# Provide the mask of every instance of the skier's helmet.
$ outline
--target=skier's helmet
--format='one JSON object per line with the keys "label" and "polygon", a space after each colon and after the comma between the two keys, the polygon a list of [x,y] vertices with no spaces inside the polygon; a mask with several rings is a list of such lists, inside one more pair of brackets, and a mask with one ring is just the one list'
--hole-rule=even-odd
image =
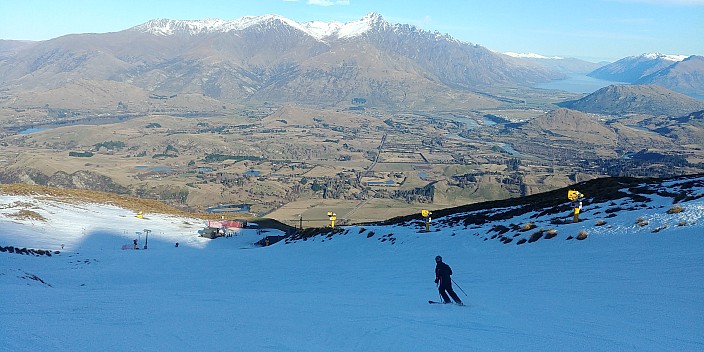
{"label": "skier's helmet", "polygon": [[435,257],[435,261],[439,263],[440,262],[442,262],[442,257],[438,255],[438,256]]}

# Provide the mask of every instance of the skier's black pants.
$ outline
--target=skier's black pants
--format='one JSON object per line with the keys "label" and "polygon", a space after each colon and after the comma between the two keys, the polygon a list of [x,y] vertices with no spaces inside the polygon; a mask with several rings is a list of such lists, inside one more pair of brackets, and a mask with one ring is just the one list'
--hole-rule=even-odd
{"label": "skier's black pants", "polygon": [[[445,303],[451,303],[450,297],[455,301],[455,303],[462,303],[462,302],[452,288],[451,284],[446,285],[442,284],[438,287],[439,292],[443,299]],[[450,298],[448,295],[449,294]]]}

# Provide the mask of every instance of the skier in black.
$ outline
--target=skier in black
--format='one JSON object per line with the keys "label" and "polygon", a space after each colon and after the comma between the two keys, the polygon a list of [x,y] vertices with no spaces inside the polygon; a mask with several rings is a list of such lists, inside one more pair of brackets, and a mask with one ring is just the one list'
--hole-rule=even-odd
{"label": "skier in black", "polygon": [[450,296],[454,300],[457,305],[464,305],[460,299],[454,291],[452,287],[452,282],[451,278],[452,272],[450,266],[443,262],[441,256],[436,256],[435,259],[436,263],[437,263],[435,271],[436,275],[435,283],[439,284],[438,287],[439,292],[443,299],[444,303],[451,303]]}

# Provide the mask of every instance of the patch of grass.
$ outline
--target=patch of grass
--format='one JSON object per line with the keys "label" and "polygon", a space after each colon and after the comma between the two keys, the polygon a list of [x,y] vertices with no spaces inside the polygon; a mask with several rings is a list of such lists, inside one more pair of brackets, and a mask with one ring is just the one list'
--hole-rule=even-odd
{"label": "patch of grass", "polygon": [[576,238],[578,239],[576,240],[583,240],[587,238],[588,236],[588,235],[586,230],[580,230]]}
{"label": "patch of grass", "polygon": [[533,229],[537,227],[534,222],[528,222],[521,227],[521,231],[528,231]]}
{"label": "patch of grass", "polygon": [[25,209],[23,209],[15,213],[9,215],[12,217],[23,220],[28,220],[47,221],[47,219],[40,214],[34,211]]}
{"label": "patch of grass", "polygon": [[679,205],[674,205],[673,207],[667,210],[667,214],[674,214],[679,213],[685,210],[684,209],[684,208]]}
{"label": "patch of grass", "polygon": [[550,239],[554,238],[557,234],[558,233],[556,229],[551,228],[547,230],[545,235],[545,239]]}
{"label": "patch of grass", "polygon": [[0,204],[0,209],[17,208],[33,208],[36,206],[33,204],[28,202],[16,201],[15,202],[8,204]]}

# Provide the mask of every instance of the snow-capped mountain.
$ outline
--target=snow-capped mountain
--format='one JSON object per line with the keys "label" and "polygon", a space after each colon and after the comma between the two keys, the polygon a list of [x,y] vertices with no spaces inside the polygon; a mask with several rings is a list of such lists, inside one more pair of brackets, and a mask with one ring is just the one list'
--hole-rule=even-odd
{"label": "snow-capped mountain", "polygon": [[348,38],[358,36],[371,30],[377,22],[384,22],[383,18],[378,13],[371,13],[358,20],[345,23],[334,21],[329,22],[317,21],[299,23],[282,16],[272,14],[260,16],[247,16],[232,20],[213,19],[193,20],[155,19],[134,27],[130,30],[165,36],[182,34],[191,35],[200,35],[214,33],[222,33],[242,31],[254,27],[273,27],[284,25],[298,30],[319,40]]}
{"label": "snow-capped mountain", "polygon": [[[3,52],[0,56],[0,87],[8,87],[17,106],[49,105],[60,107],[68,101],[112,108],[121,100],[130,100],[134,109],[149,101],[149,96],[168,96],[189,95],[199,100],[199,106],[222,106],[221,103],[274,102],[322,106],[348,105],[353,98],[363,98],[369,107],[410,108],[458,104],[475,108],[497,106],[502,103],[484,94],[477,94],[483,87],[528,85],[562,77],[561,73],[538,65],[514,62],[510,57],[494,53],[483,47],[459,41],[446,34],[426,31],[406,24],[390,24],[378,14],[372,13],[358,20],[346,23],[330,22],[299,23],[277,15],[246,17],[230,21],[216,19],[185,21],[164,19],[154,20],[123,31],[113,33],[69,35]],[[68,97],[77,95],[91,97],[77,101]],[[114,89],[91,89],[96,86],[114,87]]]}
{"label": "snow-capped mountain", "polygon": [[[0,347],[15,352],[51,350],[78,351],[115,350],[144,351],[242,350],[345,351],[582,351],[700,351],[703,344],[704,260],[704,175],[663,180],[601,179],[573,185],[585,196],[579,222],[573,222],[566,189],[526,197],[434,211],[430,232],[425,232],[424,220],[418,215],[369,225],[309,230],[264,248],[253,243],[282,232],[253,225],[236,231],[234,236],[209,240],[196,235],[204,222],[198,219],[149,213],[138,219],[134,210],[73,199],[59,199],[40,194],[0,194]],[[426,304],[440,299],[433,280],[436,254],[452,267],[453,287],[466,306]]]}
{"label": "snow-capped mountain", "polygon": [[638,56],[632,56],[621,59],[613,63],[606,65],[595,70],[588,74],[589,76],[600,79],[619,82],[634,83],[640,79],[653,73],[670,66],[675,63],[684,60],[687,56],[679,55],[672,55],[656,53],[644,54]]}
{"label": "snow-capped mountain", "polygon": [[645,58],[653,60],[660,59],[668,61],[677,62],[682,61],[688,57],[688,55],[667,54],[655,53],[650,53],[641,55]]}
{"label": "snow-capped mountain", "polygon": [[607,80],[642,85],[653,84],[700,99],[704,96],[704,60],[698,56],[672,55],[655,53],[627,57],[599,68],[587,74],[592,77]]}
{"label": "snow-capped mountain", "polygon": [[700,100],[704,100],[704,57],[700,56],[692,55],[663,69],[643,77],[636,82],[636,84],[654,84],[671,89],[696,98]]}

